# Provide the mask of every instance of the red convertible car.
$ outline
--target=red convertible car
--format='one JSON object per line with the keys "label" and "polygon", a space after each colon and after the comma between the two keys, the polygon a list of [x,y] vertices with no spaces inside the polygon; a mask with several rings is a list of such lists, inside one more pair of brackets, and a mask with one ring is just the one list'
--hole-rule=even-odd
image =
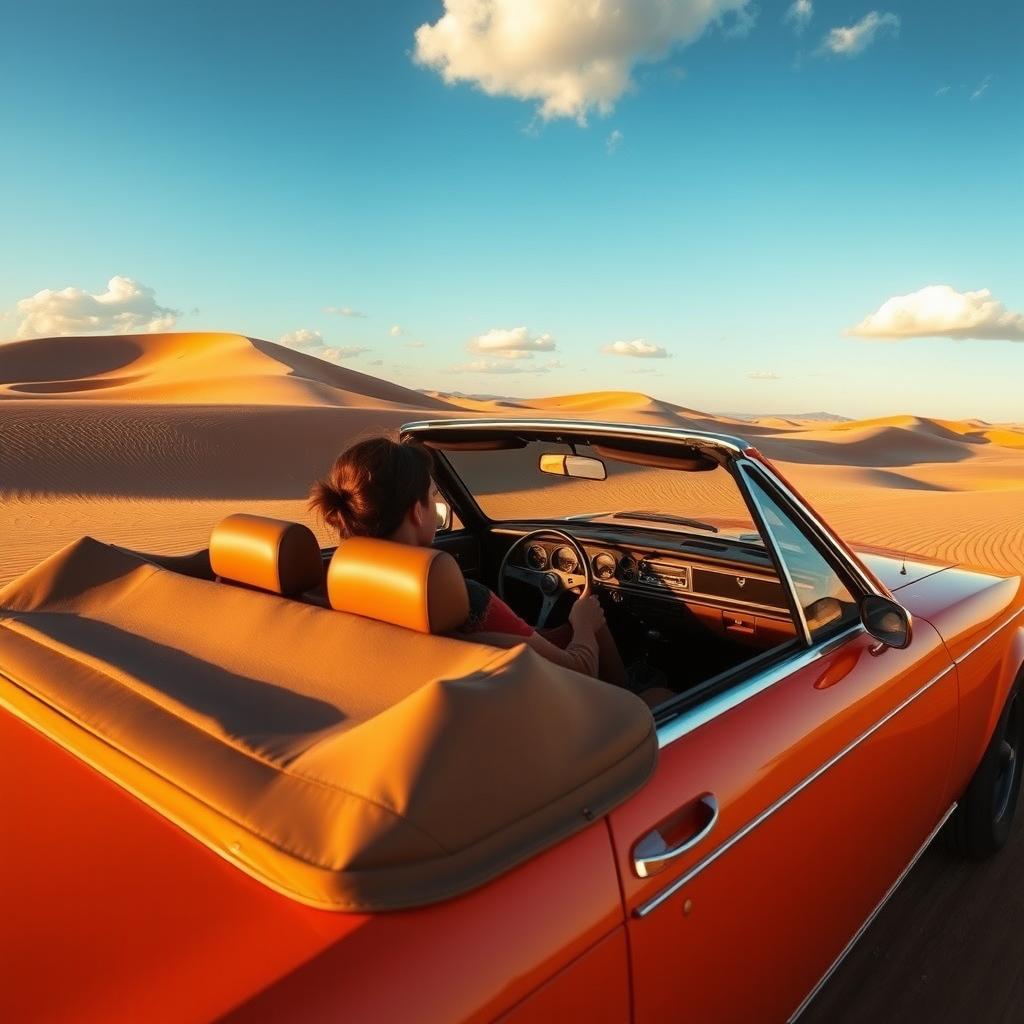
{"label": "red convertible car", "polygon": [[[2,1020],[460,1022],[778,1022],[796,1020],[940,828],[963,854],[981,859],[1006,843],[1020,788],[1024,603],[1020,580],[848,548],[757,450],[738,438],[649,426],[554,420],[463,419],[407,424],[404,437],[433,449],[443,523],[430,550],[356,538],[324,551],[306,526],[238,514],[216,526],[208,550],[184,558],[143,554],[82,538],[0,590],[0,821],[3,825]],[[459,634],[468,610],[465,578],[484,581],[538,626],[557,626],[585,588],[597,594],[630,672],[628,689],[562,669],[509,637]]]}

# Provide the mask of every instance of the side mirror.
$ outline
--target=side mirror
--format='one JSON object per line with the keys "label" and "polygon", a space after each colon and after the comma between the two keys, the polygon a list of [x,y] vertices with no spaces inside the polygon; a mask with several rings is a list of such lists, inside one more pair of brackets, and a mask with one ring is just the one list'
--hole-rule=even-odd
{"label": "side mirror", "polygon": [[451,528],[452,520],[452,510],[450,505],[445,501],[440,499],[435,501],[436,529],[439,531],[444,531]]}
{"label": "side mirror", "polygon": [[866,595],[860,603],[860,615],[862,623],[869,634],[887,646],[902,650],[910,645],[912,634],[912,623],[909,613],[900,605],[891,599],[876,595]]}
{"label": "side mirror", "polygon": [[539,460],[539,468],[542,473],[592,480],[605,480],[607,476],[606,465],[599,459],[586,456],[555,454],[541,454]]}

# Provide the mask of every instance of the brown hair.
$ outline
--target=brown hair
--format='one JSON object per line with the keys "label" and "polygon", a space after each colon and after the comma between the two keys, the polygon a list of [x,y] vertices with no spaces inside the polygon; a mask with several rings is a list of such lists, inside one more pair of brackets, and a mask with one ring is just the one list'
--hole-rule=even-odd
{"label": "brown hair", "polygon": [[311,487],[309,505],[343,536],[359,536],[386,538],[397,530],[411,505],[428,501],[433,463],[430,451],[416,442],[397,442],[381,435],[352,445],[338,456],[326,478],[318,479]]}

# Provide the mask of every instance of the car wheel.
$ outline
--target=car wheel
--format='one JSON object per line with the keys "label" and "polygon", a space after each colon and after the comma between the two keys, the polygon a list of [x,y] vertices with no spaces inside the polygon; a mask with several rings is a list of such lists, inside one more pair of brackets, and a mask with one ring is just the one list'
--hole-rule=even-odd
{"label": "car wheel", "polygon": [[949,823],[947,834],[950,847],[958,854],[978,859],[991,856],[1004,846],[1010,835],[1020,791],[1024,733],[1024,699],[1019,681],[1011,691],[989,746],[974,776]]}

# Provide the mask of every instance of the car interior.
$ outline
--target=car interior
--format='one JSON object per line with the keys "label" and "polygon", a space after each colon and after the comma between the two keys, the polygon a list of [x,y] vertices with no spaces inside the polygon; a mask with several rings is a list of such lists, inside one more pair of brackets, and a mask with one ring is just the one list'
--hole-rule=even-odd
{"label": "car interior", "polygon": [[[445,500],[433,549],[428,552],[383,550],[404,546],[359,538],[321,549],[307,526],[240,514],[229,517],[214,530],[209,551],[186,559],[152,556],[160,565],[234,585],[267,590],[311,604],[348,609],[345,593],[360,593],[360,612],[426,632],[457,633],[462,607],[431,622],[404,620],[387,593],[376,604],[367,598],[377,584],[382,556],[394,566],[396,553],[409,576],[426,580],[428,572],[458,573],[487,585],[540,632],[556,631],[567,621],[572,604],[585,589],[597,595],[628,672],[630,688],[638,693],[660,691],[662,703],[686,704],[674,698],[700,697],[709,682],[736,676],[797,647],[797,631],[785,587],[756,528],[721,529],[703,520],[686,518],[687,508],[668,513],[647,509],[495,521],[483,515],[475,502],[468,502],[466,485],[442,451],[436,451],[437,485]],[[824,621],[837,616],[834,600],[809,609]],[[551,444],[541,454],[552,464]],[[262,561],[252,554],[262,549]]]}

